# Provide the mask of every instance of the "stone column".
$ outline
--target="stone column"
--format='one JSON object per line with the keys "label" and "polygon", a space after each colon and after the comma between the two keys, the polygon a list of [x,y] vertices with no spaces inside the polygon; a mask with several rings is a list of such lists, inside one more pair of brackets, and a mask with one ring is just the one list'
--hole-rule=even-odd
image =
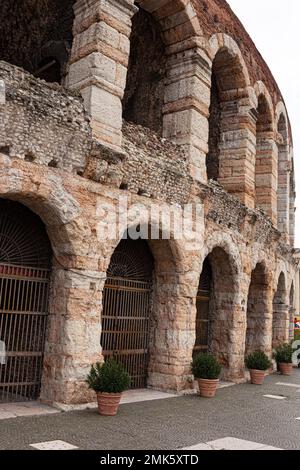
{"label": "stone column", "polygon": [[296,310],[294,307],[290,307],[289,314],[289,340],[291,343],[294,339],[295,333],[295,325],[294,321],[296,314]]}
{"label": "stone column", "polygon": [[289,309],[288,305],[284,304],[274,304],[273,315],[273,348],[278,346],[283,343],[287,343],[289,340],[290,322],[289,313]]}
{"label": "stone column", "polygon": [[53,276],[48,327],[45,349],[44,368],[42,381],[41,400],[45,402],[74,403],[85,403],[95,400],[92,392],[88,390],[85,380],[91,364],[101,360],[100,337],[101,331],[100,316],[102,297],[102,289],[104,282],[102,274],[97,272],[64,270],[57,264],[53,270]]}
{"label": "stone column", "polygon": [[200,48],[195,45],[191,48],[186,49],[187,44],[185,43],[167,48],[170,55],[168,61],[168,74],[166,83],[165,98],[165,104],[163,109],[164,119],[163,131],[166,138],[170,138],[186,148],[189,159],[191,176],[197,180],[205,183],[207,181],[206,164],[206,155],[208,151],[208,124],[210,97],[211,67],[211,61]]}
{"label": "stone column", "polygon": [[[277,193],[278,201],[278,229],[282,234],[285,241],[289,243],[289,228],[290,220],[289,222],[290,208],[289,204],[290,202],[290,175],[291,165],[288,159],[288,147],[284,144],[280,144],[278,147],[278,189]],[[280,140],[281,138],[279,135],[278,137]]]}
{"label": "stone column", "polygon": [[[219,162],[219,183],[229,192],[234,195],[244,204],[248,207],[254,208],[255,204],[254,193],[255,195],[255,183],[254,179],[255,171],[256,141],[255,134],[256,130],[256,116],[249,108],[248,104],[249,98],[245,96],[235,97],[234,102],[230,98],[230,91],[226,97],[224,92],[221,101],[221,136]],[[247,101],[247,105],[243,106],[243,100]]]}
{"label": "stone column", "polygon": [[121,147],[122,133],[122,105],[121,100],[123,96],[126,83],[126,77],[130,46],[131,18],[138,9],[134,5],[134,0],[78,0],[74,6],[75,16],[73,33],[74,38],[71,56],[69,73],[67,79],[67,87],[80,90],[85,102],[86,107],[91,117],[91,124],[93,131],[93,136],[102,143],[119,151]]}
{"label": "stone column", "polygon": [[264,210],[266,213],[272,220],[275,225],[277,224],[277,164],[277,146],[274,140],[273,132],[263,132],[265,133],[260,133],[257,139],[257,146],[255,170],[255,192],[256,206]]}

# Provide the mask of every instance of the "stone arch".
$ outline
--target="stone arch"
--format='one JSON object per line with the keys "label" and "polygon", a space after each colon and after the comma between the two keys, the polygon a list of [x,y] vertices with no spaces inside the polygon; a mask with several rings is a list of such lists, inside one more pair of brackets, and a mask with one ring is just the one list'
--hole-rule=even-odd
{"label": "stone arch", "polygon": [[[91,363],[99,359],[100,350],[98,333],[99,329],[99,296],[97,287],[100,283],[97,265],[98,261],[92,247],[95,243],[89,224],[85,218],[81,205],[64,187],[61,178],[35,166],[35,174],[30,164],[19,161],[12,162],[9,158],[1,158],[2,168],[0,179],[0,197],[21,203],[40,217],[44,224],[53,250],[51,285],[49,301],[49,319],[45,347],[44,366],[42,380],[41,399],[59,402],[90,401],[91,397],[86,387],[85,378]],[[57,380],[57,370],[63,379]]]}
{"label": "stone arch", "polygon": [[[153,256],[153,284],[150,340],[149,347],[148,386],[153,388],[180,390],[189,387],[190,369],[190,364],[192,356],[193,342],[195,334],[193,330],[194,322],[193,313],[195,309],[194,287],[189,278],[190,272],[186,272],[186,254],[180,241],[171,239],[163,239],[159,230],[159,239],[153,239],[149,238],[145,240]],[[118,246],[119,241],[113,241],[110,246],[108,258],[104,265],[108,265],[115,247]],[[149,228],[148,221],[144,223],[141,218],[139,226]],[[131,228],[130,220],[124,232]],[[156,225],[154,220],[152,226]],[[157,223],[157,228],[161,228]],[[134,226],[136,227],[136,220]]]}
{"label": "stone arch", "polygon": [[272,100],[268,91],[263,82],[257,82],[254,87],[257,98],[257,106],[256,111],[257,115],[256,124],[256,147],[255,170],[255,206],[265,211],[275,223],[277,221],[276,192],[277,170],[277,151],[274,140],[274,113]]}
{"label": "stone arch", "polygon": [[[275,111],[275,123],[277,131],[282,135],[283,139],[287,141],[288,143],[290,140],[290,134],[289,127],[288,122],[289,124],[289,119],[287,111],[285,104],[281,101],[279,101],[276,106]],[[282,117],[283,115],[284,127],[284,132],[283,132],[279,130],[280,126],[279,122]]]}
{"label": "stone arch", "polygon": [[198,17],[191,0],[170,0],[172,1],[159,0],[155,2],[151,0],[137,0],[136,3],[143,9],[150,13],[159,21],[164,37],[165,43],[170,46],[173,44],[178,43],[192,37],[202,35],[202,29]]}
{"label": "stone arch", "polygon": [[283,235],[284,238],[288,243],[289,239],[289,229],[290,203],[289,205],[290,197],[290,175],[289,152],[289,123],[287,114],[284,105],[280,102],[276,108],[276,126],[277,136],[278,158],[278,173],[277,196],[277,214],[278,224],[277,222],[278,229]]}
{"label": "stone arch", "polygon": [[264,262],[258,262],[253,270],[251,274],[251,279],[249,287],[247,302],[247,324],[245,348],[245,354],[247,355],[259,350],[264,352],[270,355],[271,352],[269,336],[270,328],[270,323],[272,318],[270,301],[271,297],[270,293],[270,283],[271,279],[266,266]]}
{"label": "stone arch", "polygon": [[[220,51],[228,51],[228,53],[231,57],[234,62],[232,62],[233,66],[234,64],[239,71],[239,85],[241,85],[236,88],[241,88],[250,87],[251,82],[250,79],[248,69],[240,49],[238,45],[234,39],[226,34],[222,33],[218,33],[211,36],[208,43],[208,52],[212,62]],[[230,77],[227,86],[227,90],[234,90],[229,85],[230,81]],[[251,94],[251,91],[247,89],[247,94]],[[238,84],[234,81],[234,85]]]}
{"label": "stone arch", "polygon": [[123,106],[123,117],[127,120],[150,128],[162,134],[167,132],[163,122],[163,112],[164,104],[167,100],[165,84],[167,79],[169,66],[167,62],[167,48],[192,36],[198,36],[201,32],[200,24],[192,3],[180,0],[174,0],[170,2],[153,2],[145,0],[135,2],[139,9],[133,16],[130,39],[130,51],[125,91],[122,102]]}
{"label": "stone arch", "polygon": [[[83,0],[77,0],[75,7],[74,39],[67,82],[68,87],[81,90],[86,107],[90,114],[93,136],[103,144],[118,151],[122,150],[122,104],[127,78],[127,69],[130,50],[131,19],[138,10],[138,6],[159,25],[167,55],[167,74],[161,73],[159,64],[150,64],[156,74],[153,81],[159,85],[157,90],[150,86],[151,82],[147,76],[147,87],[155,92],[153,97],[148,89],[149,102],[158,99],[158,108],[161,108],[162,120],[159,112],[155,112],[153,103],[150,122],[151,127],[161,132],[165,138],[170,138],[185,148],[188,156],[192,175],[199,180],[206,180],[205,167],[205,149],[207,145],[207,138],[198,135],[198,130],[203,125],[205,130],[207,126],[207,103],[203,101],[199,93],[199,87],[206,87],[200,78],[190,74],[190,67],[197,63],[202,52],[197,46],[196,37],[203,34],[192,1],[188,0],[156,1],[146,0],[135,3],[131,0],[119,3],[114,0],[108,0],[96,6],[94,2],[87,2]],[[138,123],[149,125],[149,117],[137,104],[133,106],[133,119],[139,116]],[[132,98],[131,93],[126,93],[125,100]],[[164,88],[161,78],[165,77]]]}
{"label": "stone arch", "polygon": [[20,202],[26,206],[39,216],[44,223],[55,255],[60,256],[70,255],[70,256],[87,254],[89,249],[90,227],[83,215],[83,210],[80,205],[76,200],[64,187],[60,177],[52,175],[50,179],[41,172],[39,180],[35,180],[32,175],[30,169],[25,163],[21,164],[21,168],[17,169],[12,166],[10,158],[2,157],[2,164],[5,170],[0,176],[0,196],[4,198]]}
{"label": "stone arch", "polygon": [[214,248],[218,247],[223,249],[227,254],[233,267],[233,272],[235,276],[239,276],[242,272],[242,265],[240,253],[237,246],[233,242],[230,236],[226,234],[219,232],[214,232],[205,242],[203,250],[203,261]]}
{"label": "stone arch", "polygon": [[288,342],[289,336],[289,312],[287,296],[288,296],[287,289],[286,280],[286,276],[282,270],[279,275],[276,289],[273,300],[273,310],[272,347],[275,348],[283,343]]}
{"label": "stone arch", "polygon": [[253,90],[250,86],[250,80],[248,70],[239,48],[235,41],[225,34],[216,34],[210,38],[208,51],[212,64],[211,92],[209,120],[209,148],[206,161],[208,177],[217,180],[228,191],[234,194],[245,204],[253,206],[254,184],[253,177],[254,171],[252,156],[254,152],[253,143],[251,136],[253,132],[253,117],[250,111],[252,107],[252,102],[256,100]]}
{"label": "stone arch", "polygon": [[[208,239],[202,252],[203,258],[203,265],[208,261],[210,265],[212,274],[211,279],[211,286],[209,298],[208,320],[209,320],[208,348],[216,356],[223,366],[222,374],[224,378],[231,379],[242,379],[244,372],[243,345],[243,339],[239,340],[240,336],[243,336],[243,318],[241,302],[241,283],[240,285],[241,265],[240,256],[237,248],[222,234],[218,234]],[[198,318],[202,315],[198,310]]]}

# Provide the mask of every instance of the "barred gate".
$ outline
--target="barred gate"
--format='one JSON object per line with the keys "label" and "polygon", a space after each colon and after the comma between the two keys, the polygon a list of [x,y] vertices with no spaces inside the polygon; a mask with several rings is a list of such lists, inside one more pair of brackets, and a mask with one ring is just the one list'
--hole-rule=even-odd
{"label": "barred gate", "polygon": [[40,390],[48,306],[50,270],[52,252],[50,244],[44,225],[37,215],[18,202],[0,199],[0,339],[1,343],[0,366],[0,402],[33,400],[38,398]]}
{"label": "barred gate", "polygon": [[196,319],[196,339],[193,354],[195,355],[200,352],[207,352],[209,349],[210,321],[210,299],[211,293],[212,273],[210,264],[207,258],[206,258],[203,265],[203,269],[200,278],[199,286],[197,295],[196,300],[197,314]]}
{"label": "barred gate", "polygon": [[101,342],[104,358],[115,357],[122,364],[131,376],[131,388],[144,388],[147,384],[149,349],[150,318],[151,306],[152,277],[153,263],[152,256],[144,240],[134,240],[122,240],[112,257],[105,286],[103,297],[102,329]]}
{"label": "barred gate", "polygon": [[45,269],[36,269],[28,267],[0,264],[0,336],[5,346],[5,364],[0,365],[0,402],[33,400],[38,398],[39,394],[42,370],[45,335],[47,321],[49,280],[50,271]]}
{"label": "barred gate", "polygon": [[119,362],[123,364],[131,376],[131,388],[144,388],[146,385],[148,361],[149,333],[149,312],[151,287],[150,283],[118,278],[109,278],[106,284],[104,294],[104,302],[105,308],[103,312],[102,323],[102,343],[104,357],[115,356]]}

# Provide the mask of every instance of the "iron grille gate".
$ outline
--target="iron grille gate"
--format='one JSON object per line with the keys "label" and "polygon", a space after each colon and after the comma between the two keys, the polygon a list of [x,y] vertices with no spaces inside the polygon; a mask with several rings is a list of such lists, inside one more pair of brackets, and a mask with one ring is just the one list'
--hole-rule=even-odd
{"label": "iron grille gate", "polygon": [[50,270],[5,264],[0,264],[0,340],[5,343],[6,359],[5,364],[0,365],[0,401],[20,401],[37,399],[39,395],[42,370],[45,335],[47,320]]}
{"label": "iron grille gate", "polygon": [[204,261],[199,283],[199,287],[196,299],[197,314],[196,319],[196,339],[193,354],[195,355],[200,352],[207,352],[209,349],[210,323],[210,298],[211,294],[212,274],[212,268],[207,257]]}
{"label": "iron grille gate", "polygon": [[148,352],[149,343],[150,315],[150,306],[151,282],[140,281],[114,277],[109,277],[106,282],[104,293],[101,342],[105,359],[106,358],[114,355],[124,366],[131,376],[131,388],[144,388],[147,384]]}

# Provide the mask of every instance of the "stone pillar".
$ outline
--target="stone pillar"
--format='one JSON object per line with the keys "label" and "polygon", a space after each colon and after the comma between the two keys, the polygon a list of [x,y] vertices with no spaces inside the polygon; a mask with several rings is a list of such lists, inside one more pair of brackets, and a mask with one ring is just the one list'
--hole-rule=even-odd
{"label": "stone pillar", "polygon": [[248,207],[254,208],[255,204],[254,193],[255,195],[255,183],[254,179],[255,171],[256,141],[255,135],[256,123],[256,115],[249,110],[249,105],[243,105],[243,99],[248,103],[249,98],[245,96],[240,96],[238,101],[236,95],[234,101],[230,99],[230,91],[227,97],[224,91],[221,101],[221,136],[219,162],[219,183],[229,192],[234,195],[244,204]]}
{"label": "stone pillar", "polygon": [[164,294],[164,301],[159,302],[160,304],[155,313],[155,317],[157,320],[153,334],[152,343],[150,350],[150,356],[148,386],[155,389],[181,391],[192,387],[191,373],[190,366],[192,358],[192,353],[195,341],[195,324],[191,319],[196,317],[196,309],[193,299],[173,296],[166,300],[166,294]]}
{"label": "stone pillar", "polygon": [[275,304],[273,308],[273,343],[272,345],[274,349],[281,344],[289,342],[290,320],[289,313],[289,309],[288,305],[284,304]]}
{"label": "stone pillar", "polygon": [[273,132],[261,132],[257,138],[256,164],[255,165],[255,191],[256,207],[263,209],[272,220],[272,221],[276,227],[277,221],[277,157],[277,146],[274,140]]}
{"label": "stone pillar", "polygon": [[69,73],[67,79],[67,87],[80,90],[85,102],[86,107],[91,117],[91,124],[94,137],[102,143],[119,151],[121,147],[122,133],[122,105],[121,100],[123,96],[126,83],[126,77],[130,46],[131,18],[137,10],[132,0],[77,0],[74,9],[75,13],[74,30],[74,38],[71,56]]}
{"label": "stone pillar", "polygon": [[[246,314],[242,305],[232,305],[232,318],[227,347],[227,351],[223,350],[226,357],[228,366],[224,370],[222,379],[237,382],[242,382],[244,379],[245,364],[244,363],[245,341],[246,321]],[[222,343],[222,332],[220,332],[220,346]],[[218,352],[223,356],[222,355],[222,351]]]}
{"label": "stone pillar", "polygon": [[295,325],[294,321],[296,314],[296,310],[294,307],[290,307],[289,314],[289,340],[291,343],[294,339],[295,333]]}
{"label": "stone pillar", "polygon": [[285,241],[289,244],[289,226],[290,204],[289,206],[290,198],[290,162],[288,162],[288,150],[286,144],[280,144],[278,147],[278,188],[277,192],[278,202],[278,229],[282,234]]}
{"label": "stone pillar", "polygon": [[62,269],[59,265],[55,265],[53,271],[52,290],[50,299],[48,329],[45,348],[44,367],[42,382],[41,400],[50,403],[54,402],[71,404],[76,403],[86,403],[94,400],[94,394],[88,390],[85,380],[91,364],[101,360],[100,337],[101,331],[100,316],[102,297],[103,276],[99,273],[88,271],[70,271]]}
{"label": "stone pillar", "polygon": [[186,148],[189,158],[191,175],[197,180],[205,183],[207,181],[206,166],[206,155],[208,151],[208,124],[210,97],[211,75],[211,61],[200,48],[195,46],[188,49],[180,49],[186,47],[186,44],[169,47],[170,56],[168,60],[168,74],[166,83],[165,98],[165,104],[163,109],[164,119],[163,129],[164,137],[172,139],[178,144],[182,145]]}

